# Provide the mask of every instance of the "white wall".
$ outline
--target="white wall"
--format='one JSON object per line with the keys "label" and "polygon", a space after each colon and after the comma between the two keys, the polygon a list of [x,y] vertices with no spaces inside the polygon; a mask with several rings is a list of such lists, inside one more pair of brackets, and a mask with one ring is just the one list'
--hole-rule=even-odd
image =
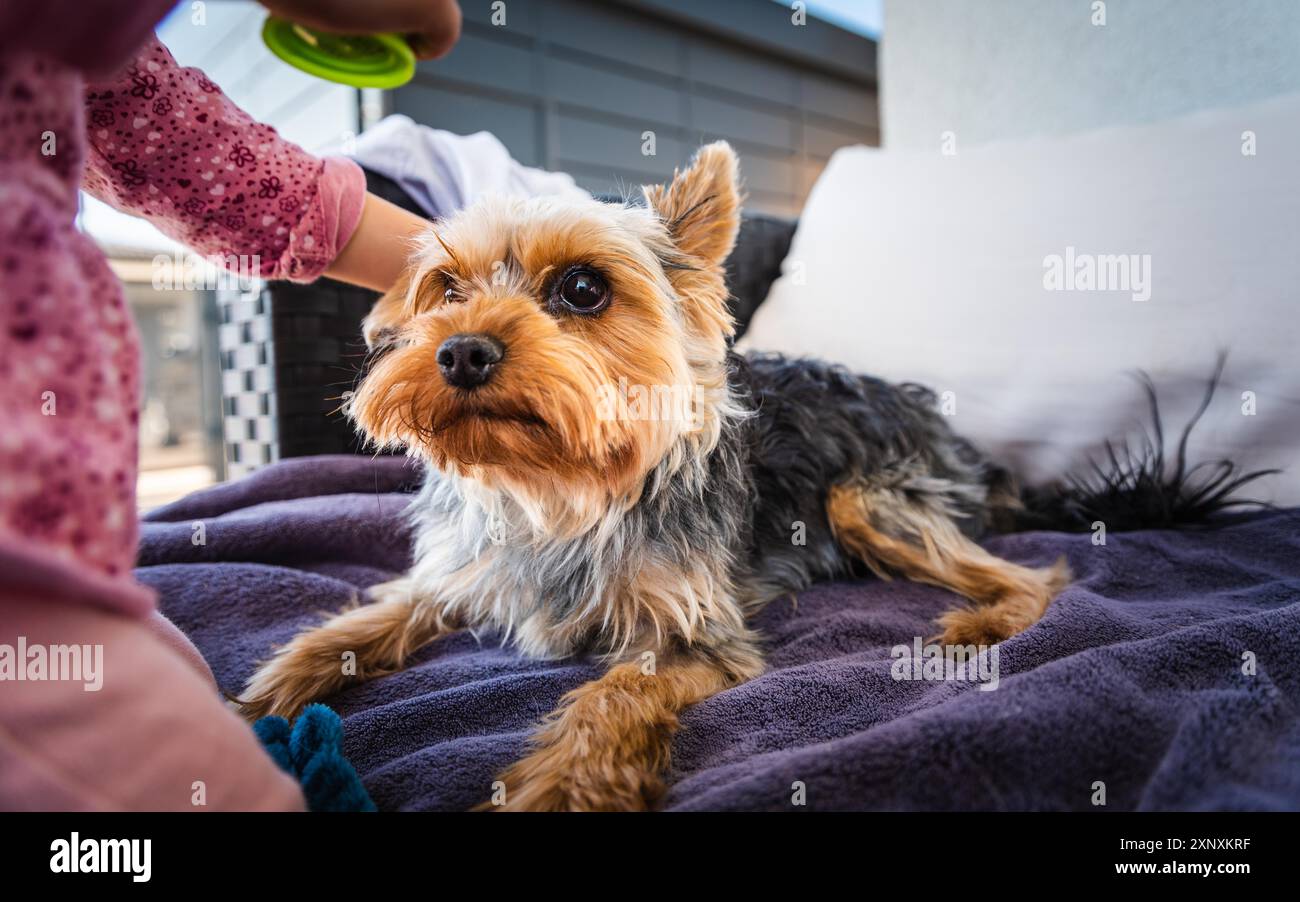
{"label": "white wall", "polygon": [[881,51],[881,93],[883,145],[893,149],[938,149],[943,131],[954,132],[958,147],[1023,136],[1081,131],[1105,125],[1151,121],[1206,107],[1231,105],[1300,90],[1300,3],[1295,0],[1105,0],[1105,25],[1093,25],[1094,0],[887,0]]}

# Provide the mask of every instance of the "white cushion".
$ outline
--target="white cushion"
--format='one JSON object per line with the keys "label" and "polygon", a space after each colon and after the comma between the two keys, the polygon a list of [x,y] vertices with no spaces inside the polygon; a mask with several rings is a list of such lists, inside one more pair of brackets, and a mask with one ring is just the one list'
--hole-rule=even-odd
{"label": "white cushion", "polygon": [[[1246,466],[1290,469],[1245,492],[1281,504],[1300,504],[1300,179],[1300,94],[1245,107],[1205,112],[1161,123],[963,149],[954,154],[903,154],[858,146],[837,151],[811,194],[780,276],[740,346],[827,358],[892,381],[917,381],[951,397],[954,428],[1011,466],[1029,483],[1048,481],[1100,454],[1103,439],[1131,436],[1147,421],[1145,399],[1132,373],[1145,368],[1155,380],[1164,409],[1166,435],[1177,431],[1192,411],[1221,347],[1230,353],[1223,383],[1191,443],[1193,459],[1228,457]],[[1072,248],[1078,262],[1088,255],[1135,255],[1149,262],[1149,300],[1138,283],[1121,290],[1048,290],[1048,260]],[[1255,156],[1241,152],[1246,131],[1254,133]]]}

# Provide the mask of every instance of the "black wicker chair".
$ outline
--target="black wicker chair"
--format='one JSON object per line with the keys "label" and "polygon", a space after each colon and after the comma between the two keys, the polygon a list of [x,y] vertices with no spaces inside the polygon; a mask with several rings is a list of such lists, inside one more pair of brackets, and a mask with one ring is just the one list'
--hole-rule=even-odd
{"label": "black wicker chair", "polygon": [[[278,459],[326,453],[362,453],[362,442],[344,417],[337,413],[340,395],[351,387],[365,351],[359,326],[379,294],[324,278],[308,285],[272,281],[256,292],[220,294],[218,300],[221,316],[219,343],[221,354],[227,475],[234,478]],[[727,265],[734,315],[742,334],[777,276],[794,232],[795,223],[768,216],[745,214],[736,248]],[[367,171],[368,190],[410,211],[421,212],[401,186],[381,175]]]}

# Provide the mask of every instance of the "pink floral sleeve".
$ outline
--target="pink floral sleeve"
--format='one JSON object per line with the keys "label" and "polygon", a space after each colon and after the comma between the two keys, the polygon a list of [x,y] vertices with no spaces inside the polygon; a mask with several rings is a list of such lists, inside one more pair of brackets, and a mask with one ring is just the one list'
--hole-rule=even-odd
{"label": "pink floral sleeve", "polygon": [[89,146],[82,188],[117,208],[149,219],[163,232],[205,255],[260,257],[257,268],[262,277],[309,281],[319,276],[348,241],[359,220],[365,194],[364,174],[354,162],[343,158],[318,158],[280,137],[273,127],[255,122],[224,95],[199,69],[179,67],[167,49],[153,36],[124,70],[105,80],[87,84],[84,96]]}

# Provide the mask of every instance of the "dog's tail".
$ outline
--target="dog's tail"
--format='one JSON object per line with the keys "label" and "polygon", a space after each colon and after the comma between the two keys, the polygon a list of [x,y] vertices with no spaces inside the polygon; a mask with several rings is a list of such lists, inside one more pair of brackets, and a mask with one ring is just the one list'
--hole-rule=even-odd
{"label": "dog's tail", "polygon": [[1100,522],[1109,531],[1192,528],[1220,525],[1247,508],[1269,508],[1267,503],[1236,496],[1237,491],[1258,479],[1281,471],[1274,469],[1244,471],[1230,459],[1207,461],[1188,467],[1187,446],[1192,431],[1210,404],[1223,373],[1226,355],[1221,351],[1199,406],[1181,432],[1172,461],[1166,457],[1165,437],[1155,386],[1146,372],[1136,374],[1147,396],[1151,421],[1151,434],[1144,430],[1136,441],[1105,442],[1105,461],[1090,460],[1088,468],[1055,484],[1021,491],[1019,510],[1012,515],[1016,530],[1043,529],[1090,531]]}

